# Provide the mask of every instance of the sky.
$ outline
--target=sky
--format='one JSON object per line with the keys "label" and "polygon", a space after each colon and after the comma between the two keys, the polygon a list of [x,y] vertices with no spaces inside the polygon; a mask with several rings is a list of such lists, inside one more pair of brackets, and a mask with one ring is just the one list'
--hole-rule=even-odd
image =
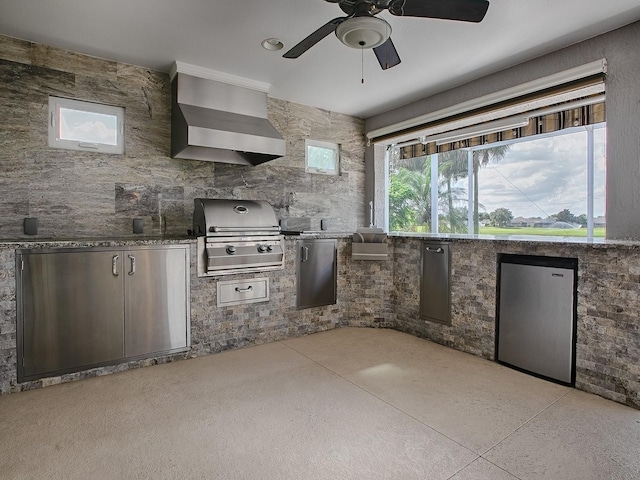
{"label": "sky", "polygon": [[60,121],[61,121],[60,132],[60,138],[66,140],[100,143],[110,145],[117,145],[117,117],[113,115],[90,112],[65,108],[61,108]]}
{"label": "sky", "polygon": [[[480,168],[478,182],[480,186],[479,195],[479,202],[484,208],[479,211],[491,212],[501,207],[508,208],[515,216],[545,218],[568,208],[574,215],[586,214],[587,150],[587,135],[584,130],[574,133],[526,141],[512,145],[506,157],[498,162],[492,162]],[[594,155],[595,163],[594,186],[594,217],[603,216],[605,211],[605,129],[601,128],[594,131]],[[466,190],[468,181],[464,179],[458,185]]]}

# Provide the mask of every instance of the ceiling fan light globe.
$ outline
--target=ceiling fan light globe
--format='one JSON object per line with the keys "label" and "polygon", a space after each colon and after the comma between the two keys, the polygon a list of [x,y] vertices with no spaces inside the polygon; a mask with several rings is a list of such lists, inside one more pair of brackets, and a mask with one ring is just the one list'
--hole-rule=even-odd
{"label": "ceiling fan light globe", "polygon": [[337,26],[335,33],[339,40],[344,44],[353,48],[363,48],[367,49],[374,48],[381,45],[388,39],[391,34],[391,26],[384,20],[380,18],[371,16],[351,17],[344,21]]}

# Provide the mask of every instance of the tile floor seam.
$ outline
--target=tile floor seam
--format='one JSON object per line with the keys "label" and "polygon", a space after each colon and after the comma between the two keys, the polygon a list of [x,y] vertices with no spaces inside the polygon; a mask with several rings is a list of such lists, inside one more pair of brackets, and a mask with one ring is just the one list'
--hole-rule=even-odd
{"label": "tile floor seam", "polygon": [[497,442],[482,453],[480,455],[484,460],[489,461],[485,456],[486,454],[499,445],[539,416],[565,397],[571,393],[570,389],[548,405],[523,423],[510,433]]}
{"label": "tile floor seam", "polygon": [[[479,459],[481,458],[479,455],[478,457],[474,459],[466,465],[461,468],[445,480],[451,480],[453,479],[464,470],[470,466]],[[424,480],[430,480],[429,478],[425,478]]]}
{"label": "tile floor seam", "polygon": [[407,412],[383,399],[361,386],[357,384],[323,364],[297,350],[290,345],[286,344],[285,341],[280,341],[293,351],[306,358],[320,367],[328,371],[352,385],[365,393],[378,400],[404,415],[408,417],[445,438],[475,455],[477,457],[472,461],[475,461],[482,456],[468,447],[453,439],[444,433],[429,425]]}
{"label": "tile floor seam", "polygon": [[[513,477],[517,480],[524,480],[518,476],[502,467],[501,467],[481,456],[478,457],[446,479],[447,480],[453,480],[459,474],[474,463],[481,459],[491,464],[502,471]],[[430,480],[428,477],[423,480]]]}

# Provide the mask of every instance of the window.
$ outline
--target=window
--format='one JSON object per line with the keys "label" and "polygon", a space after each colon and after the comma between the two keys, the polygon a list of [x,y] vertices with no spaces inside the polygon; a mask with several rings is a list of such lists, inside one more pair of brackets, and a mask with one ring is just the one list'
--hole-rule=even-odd
{"label": "window", "polygon": [[390,231],[497,235],[515,238],[534,235],[593,238],[606,237],[605,186],[606,168],[605,154],[606,124],[604,76],[607,62],[603,59],[455,105],[367,133],[367,137],[385,148],[385,200],[386,226]]}
{"label": "window", "polygon": [[88,102],[49,96],[49,146],[55,148],[89,151],[118,154],[124,154],[124,108],[110,106]]}
{"label": "window", "polygon": [[335,175],[339,175],[339,145],[334,143],[306,139],[305,143],[306,171],[312,173]]}
{"label": "window", "polygon": [[533,235],[592,238],[605,237],[605,122],[543,133],[416,157],[400,158],[399,149],[390,149],[388,157],[388,227],[390,231],[506,235],[512,236]]}

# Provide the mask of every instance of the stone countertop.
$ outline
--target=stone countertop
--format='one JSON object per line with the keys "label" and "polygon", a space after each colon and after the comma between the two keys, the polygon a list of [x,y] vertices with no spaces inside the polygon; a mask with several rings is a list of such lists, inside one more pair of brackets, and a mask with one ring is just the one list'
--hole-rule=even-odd
{"label": "stone countertop", "polygon": [[[33,238],[11,239],[0,239],[0,249],[39,248],[109,247],[116,246],[136,246],[182,244],[196,243],[197,238],[188,236],[175,236],[169,237],[165,236],[163,237],[133,237],[111,238]],[[286,240],[322,238],[331,239],[351,238],[352,232],[312,231],[298,234],[288,234],[284,235]]]}
{"label": "stone countertop", "polygon": [[[411,238],[436,241],[467,242],[490,242],[504,244],[543,244],[555,246],[567,246],[591,248],[613,248],[640,249],[640,240],[612,240],[600,238],[589,240],[585,238],[550,236],[528,236],[520,235],[502,236],[480,235],[441,234],[396,232],[387,232],[388,238]],[[325,238],[348,239],[352,238],[354,232],[313,231],[299,234],[291,234],[285,235],[286,240],[292,239]]]}
{"label": "stone countertop", "polygon": [[512,235],[508,236],[443,234],[422,233],[392,232],[387,235],[391,238],[412,238],[437,241],[468,242],[479,241],[499,243],[514,243],[525,244],[529,243],[544,244],[560,246],[580,246],[598,248],[617,248],[640,249],[640,240],[617,240],[600,238],[589,240],[585,238],[573,237]]}
{"label": "stone countertop", "polygon": [[[588,240],[584,238],[543,236],[523,236],[519,235],[505,236],[477,235],[438,234],[424,233],[391,232],[387,236],[392,239],[399,238],[454,242],[472,242],[476,241],[514,244],[526,244],[530,243],[579,247],[640,249],[640,240],[622,240],[598,239]],[[161,237],[133,237],[111,238],[43,238],[0,239],[0,249],[74,248],[89,247],[143,246],[156,245],[187,244],[195,243],[197,238],[188,236],[165,236]],[[308,231],[294,234],[284,234],[285,240],[310,239],[351,239],[354,232],[322,231]]]}
{"label": "stone countertop", "polygon": [[0,240],[0,249],[16,249],[23,248],[27,249],[48,248],[101,247],[134,246],[185,244],[195,243],[196,239],[192,237],[185,237],[145,237],[135,238],[131,237],[121,238],[54,238],[47,239],[43,238],[29,238],[13,240]]}

